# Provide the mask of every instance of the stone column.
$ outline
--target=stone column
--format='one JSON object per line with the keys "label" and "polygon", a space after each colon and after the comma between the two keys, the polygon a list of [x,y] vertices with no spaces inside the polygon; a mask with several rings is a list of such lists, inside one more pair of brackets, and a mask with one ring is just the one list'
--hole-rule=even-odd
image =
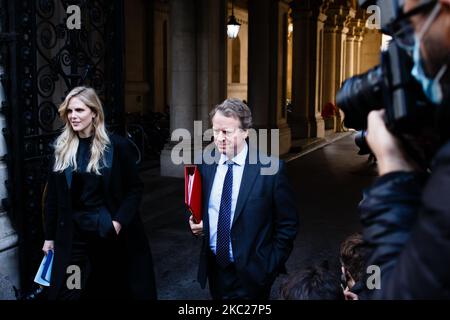
{"label": "stone column", "polygon": [[380,49],[382,41],[382,35],[380,31],[375,29],[368,29],[366,28],[364,32],[364,37],[362,41],[361,50],[361,55],[360,72],[366,72],[371,68],[377,65],[381,62],[380,59]]}
{"label": "stone column", "polygon": [[354,27],[350,26],[349,27],[349,31],[346,38],[345,47],[346,56],[345,65],[345,70],[344,79],[346,79],[354,75],[355,71],[355,56],[354,58],[355,50],[355,39],[356,39]]}
{"label": "stone column", "polygon": [[[335,105],[335,99],[336,93],[345,78],[346,62],[346,38],[349,30],[347,26],[351,18],[355,18],[355,10],[349,7],[346,1],[340,0],[335,0],[329,7],[326,12],[328,18],[325,25],[324,46],[324,96],[324,104],[331,102]],[[338,132],[343,128],[341,126],[342,118],[341,114],[338,114],[332,122],[326,122],[326,129],[332,129]]]}
{"label": "stone column", "polygon": [[360,64],[361,46],[363,37],[364,29],[364,20],[360,19],[357,17],[351,19],[348,25],[348,29],[349,29],[346,40],[346,62],[345,79],[360,73]]}
{"label": "stone column", "polygon": [[323,37],[324,23],[327,18],[323,12],[328,5],[326,1],[294,1],[292,5],[293,31],[293,53],[292,96],[293,110],[290,119],[290,124],[292,131],[293,138],[296,139],[314,137],[324,137],[324,122],[320,113],[322,106],[322,90],[323,44]]}
{"label": "stone column", "polygon": [[170,12],[169,7],[169,3],[165,3],[160,1],[152,1],[153,5],[153,9],[152,13],[153,17],[153,27],[147,28],[153,32],[146,38],[150,39],[150,48],[153,43],[153,47],[149,54],[153,59],[154,62],[149,64],[148,68],[153,76],[150,80],[153,85],[150,86],[152,103],[148,106],[154,111],[159,112],[164,112],[165,107],[169,105],[170,96],[169,95],[170,78],[169,61],[170,50],[169,39],[169,16]]}
{"label": "stone column", "polygon": [[[15,298],[13,286],[20,288],[19,266],[18,236],[12,225],[8,214],[3,207],[3,202],[0,202],[0,300],[11,300]],[[0,107],[7,110],[8,107],[6,94],[3,79],[7,78],[7,71],[5,70],[6,58],[6,50],[4,44],[0,42]],[[5,182],[8,178],[7,167],[5,160],[0,160],[0,199],[4,199],[8,197]],[[2,159],[8,152],[4,137],[0,134],[0,159]],[[7,126],[6,120],[2,113],[0,113],[0,132]],[[7,31],[3,29],[4,21],[1,21],[3,17],[0,15],[0,33]],[[4,2],[0,1],[0,9],[4,9],[2,6]]]}
{"label": "stone column", "polygon": [[361,64],[362,48],[362,44],[364,36],[365,28],[365,22],[366,20],[365,15],[365,11],[361,10],[357,10],[356,16],[353,22],[354,35],[355,39],[354,40],[354,74],[356,75],[361,73]]}
{"label": "stone column", "polygon": [[288,7],[283,1],[265,0],[248,0],[249,18],[249,38],[248,89],[249,105],[252,110],[255,129],[279,129],[279,153],[283,154],[289,151],[291,144],[291,131],[286,121],[286,111],[284,111],[286,82],[284,68],[287,57],[287,17]]}
{"label": "stone column", "polygon": [[226,32],[227,4],[227,0],[200,0],[198,6],[199,14],[199,23],[197,40],[198,46],[197,64],[198,68],[197,80],[198,82],[197,92],[198,102],[198,112],[199,118],[202,122],[204,130],[210,127],[209,114],[210,110],[216,105],[222,102],[226,98],[227,86],[226,72],[227,60],[227,49],[226,51],[227,37]]}
{"label": "stone column", "polygon": [[[355,33],[355,37],[354,54],[355,59],[354,68],[354,74],[356,74],[356,75],[361,73],[361,59],[362,47],[363,35],[363,31],[358,31],[358,29],[357,30]],[[363,30],[361,29],[359,29],[359,30]]]}
{"label": "stone column", "polygon": [[[170,122],[171,132],[177,129],[187,129],[193,138],[193,126],[196,118],[197,100],[197,53],[196,46],[197,42],[196,35],[196,7],[197,1],[175,0],[171,0],[170,7],[170,26],[171,64],[170,68],[171,78],[170,107]],[[183,165],[176,165],[172,162],[171,155],[173,149],[175,145],[181,146],[178,141],[173,142],[169,142],[162,151],[160,156],[161,164],[161,176],[183,177]],[[184,139],[182,145],[187,150],[192,150],[192,139]]]}
{"label": "stone column", "polygon": [[[153,61],[153,53],[148,52],[147,47],[147,43],[150,39],[145,36],[149,24],[148,20],[154,21],[146,11],[148,6],[142,1],[138,0],[129,0],[124,2],[124,14],[127,18],[127,22],[125,25],[125,58],[126,60],[125,89],[124,99],[127,112],[140,113],[151,111],[149,107],[154,104],[151,98],[153,89],[151,91],[148,77],[149,71],[141,66],[146,65],[146,59]],[[154,30],[149,30],[152,35]]]}
{"label": "stone column", "polygon": [[278,13],[276,29],[277,39],[277,46],[278,50],[277,54],[278,58],[278,64],[276,67],[276,78],[277,94],[278,98],[272,108],[275,108],[276,121],[276,125],[280,132],[280,154],[288,153],[292,144],[292,136],[291,129],[287,122],[286,98],[287,92],[287,64],[288,54],[287,49],[288,42],[287,38],[288,34],[288,25],[289,21],[288,17],[289,7],[284,1],[279,1],[277,7],[277,15]]}

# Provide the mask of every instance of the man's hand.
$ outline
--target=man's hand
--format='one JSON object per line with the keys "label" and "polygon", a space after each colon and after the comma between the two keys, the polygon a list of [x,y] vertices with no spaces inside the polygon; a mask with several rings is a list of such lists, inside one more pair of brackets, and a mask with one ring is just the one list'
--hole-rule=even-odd
{"label": "man's hand", "polygon": [[45,240],[44,244],[42,249],[47,256],[49,250],[55,251],[54,250],[54,241],[52,240]]}
{"label": "man's hand", "polygon": [[348,286],[344,291],[344,296],[345,300],[359,300],[358,295],[357,295],[349,290]]}
{"label": "man's hand", "polygon": [[390,133],[386,127],[384,119],[385,110],[377,110],[375,111],[371,111],[368,116],[368,124],[366,140],[370,148],[376,157],[378,165],[379,175],[383,175],[395,171],[414,171],[418,169],[414,162],[407,157],[402,150],[399,140]]}
{"label": "man's hand", "polygon": [[116,221],[113,220],[112,222],[117,235],[118,235],[121,229],[122,228],[120,223]]}
{"label": "man's hand", "polygon": [[189,219],[189,223],[192,233],[196,236],[203,236],[203,221],[197,224],[195,223],[192,214]]}

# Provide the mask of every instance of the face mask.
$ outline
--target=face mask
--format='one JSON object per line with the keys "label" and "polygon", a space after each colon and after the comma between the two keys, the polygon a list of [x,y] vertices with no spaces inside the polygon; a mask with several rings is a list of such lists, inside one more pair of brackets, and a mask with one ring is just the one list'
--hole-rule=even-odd
{"label": "face mask", "polygon": [[445,73],[447,69],[447,65],[442,66],[436,76],[432,79],[428,78],[424,70],[422,61],[420,53],[420,40],[416,38],[415,43],[413,55],[414,65],[411,74],[421,85],[424,93],[429,100],[435,104],[441,104],[443,100],[443,92],[442,87],[440,81],[442,77]]}
{"label": "face mask", "polygon": [[443,92],[442,87],[440,83],[441,78],[445,73],[447,69],[447,65],[442,66],[439,71],[433,79],[430,79],[426,74],[424,70],[421,55],[420,47],[422,39],[424,35],[428,30],[440,11],[440,5],[441,4],[437,3],[424,25],[422,29],[419,33],[415,38],[413,53],[414,66],[411,72],[412,76],[421,84],[424,93],[429,100],[435,104],[441,104],[443,100]]}

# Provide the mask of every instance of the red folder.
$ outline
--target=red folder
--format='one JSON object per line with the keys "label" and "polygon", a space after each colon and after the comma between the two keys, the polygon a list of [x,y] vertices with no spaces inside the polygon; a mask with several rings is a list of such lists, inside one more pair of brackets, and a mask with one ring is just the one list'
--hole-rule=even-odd
{"label": "red folder", "polygon": [[185,166],[185,202],[186,206],[193,216],[195,223],[200,223],[202,220],[202,187],[201,176],[198,167],[194,165]]}

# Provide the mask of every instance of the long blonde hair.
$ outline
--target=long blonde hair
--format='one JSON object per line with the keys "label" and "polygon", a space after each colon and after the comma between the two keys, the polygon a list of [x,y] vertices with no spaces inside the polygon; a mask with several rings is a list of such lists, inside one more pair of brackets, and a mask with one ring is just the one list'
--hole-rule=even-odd
{"label": "long blonde hair", "polygon": [[93,111],[96,116],[93,119],[93,125],[94,129],[90,160],[87,167],[86,171],[100,175],[99,169],[105,164],[104,153],[111,143],[106,130],[104,122],[104,114],[102,105],[100,100],[94,89],[84,86],[80,86],[71,90],[61,105],[58,110],[60,117],[65,124],[62,132],[56,140],[54,145],[55,151],[55,162],[53,170],[56,172],[61,172],[70,167],[76,170],[77,166],[76,156],[79,143],[79,139],[77,134],[73,129],[68,118],[68,108],[70,101],[73,97],[77,98]]}

